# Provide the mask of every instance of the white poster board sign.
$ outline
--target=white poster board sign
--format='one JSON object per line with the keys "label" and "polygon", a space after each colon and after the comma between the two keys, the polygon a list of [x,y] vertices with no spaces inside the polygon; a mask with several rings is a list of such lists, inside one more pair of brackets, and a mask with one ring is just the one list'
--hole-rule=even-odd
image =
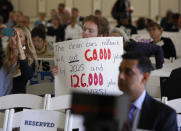
{"label": "white poster board sign", "polygon": [[64,128],[65,122],[65,114],[64,114],[60,112],[54,111],[38,110],[24,110],[22,116],[21,120],[20,131],[57,131],[57,128],[60,127]]}
{"label": "white poster board sign", "polygon": [[118,88],[118,83],[117,85],[119,69],[118,68],[122,59],[123,49],[123,42],[122,37],[98,37],[94,38],[87,38],[56,43],[54,45],[55,59],[55,63],[59,66],[59,71],[55,78],[55,96],[59,95],[70,94],[71,89],[74,89],[84,91],[90,94],[105,94],[103,95],[110,94],[119,94],[122,92]]}

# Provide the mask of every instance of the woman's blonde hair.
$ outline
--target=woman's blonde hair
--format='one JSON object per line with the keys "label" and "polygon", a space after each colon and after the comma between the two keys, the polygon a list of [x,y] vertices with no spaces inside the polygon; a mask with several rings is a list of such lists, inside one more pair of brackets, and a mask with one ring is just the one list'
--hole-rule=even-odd
{"label": "woman's blonde hair", "polygon": [[[16,28],[21,29],[23,32],[25,36],[26,42],[25,47],[26,47],[25,51],[24,49],[25,55],[28,59],[28,64],[30,65],[35,61],[37,57],[33,42],[32,41],[31,34],[28,28],[24,26],[18,25],[13,28]],[[10,46],[10,42],[9,42],[6,49],[5,55],[5,59],[4,63],[8,68],[10,65],[11,58],[10,58],[12,50]]]}

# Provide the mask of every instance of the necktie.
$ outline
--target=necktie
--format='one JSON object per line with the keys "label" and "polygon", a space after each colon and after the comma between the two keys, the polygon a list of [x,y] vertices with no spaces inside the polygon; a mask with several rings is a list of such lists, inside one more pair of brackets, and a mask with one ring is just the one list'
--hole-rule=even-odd
{"label": "necktie", "polygon": [[132,103],[129,113],[129,126],[132,127],[133,125],[134,117],[134,113],[136,109],[136,105],[135,107]]}
{"label": "necktie", "polygon": [[132,104],[129,109],[128,119],[129,117],[128,121],[125,122],[123,126],[122,131],[131,131],[133,125],[134,117],[134,113],[136,109],[136,108],[137,107]]}

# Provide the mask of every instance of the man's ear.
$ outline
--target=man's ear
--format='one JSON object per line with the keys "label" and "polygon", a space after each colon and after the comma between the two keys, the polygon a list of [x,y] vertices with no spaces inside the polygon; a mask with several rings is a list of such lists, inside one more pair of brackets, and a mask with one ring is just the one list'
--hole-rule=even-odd
{"label": "man's ear", "polygon": [[149,79],[150,75],[150,73],[146,72],[143,74],[143,78],[142,81],[145,85],[146,83]]}

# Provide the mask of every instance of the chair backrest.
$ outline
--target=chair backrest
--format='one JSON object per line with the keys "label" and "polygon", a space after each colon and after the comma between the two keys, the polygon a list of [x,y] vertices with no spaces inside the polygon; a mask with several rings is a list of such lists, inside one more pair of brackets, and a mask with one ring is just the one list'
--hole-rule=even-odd
{"label": "chair backrest", "polygon": [[46,101],[45,98],[39,96],[28,94],[12,94],[14,95],[9,95],[0,97],[0,110],[3,110],[13,108],[19,107],[24,108],[39,109],[44,109],[46,105]]}
{"label": "chair backrest", "polygon": [[84,117],[80,115],[71,114],[71,111],[69,115],[69,116],[68,131],[72,131],[78,129],[80,131],[84,131],[85,129],[84,124],[83,126],[84,122]]}
{"label": "chair backrest", "polygon": [[51,98],[49,94],[49,97],[47,97],[48,101],[47,99],[47,105],[46,103],[47,107],[46,105],[46,110],[65,110],[70,108],[71,96],[72,95],[65,95],[54,97]]}
{"label": "chair backrest", "polygon": [[6,110],[5,113],[0,112],[0,131],[3,130],[1,131],[6,131],[7,129],[8,124],[8,120],[9,110]]}
{"label": "chair backrest", "polygon": [[23,111],[17,112],[15,114],[14,109],[11,109],[10,112],[8,120],[9,120],[8,123],[7,131],[12,131],[14,127],[15,128],[19,128],[19,126],[23,130],[30,131],[28,130],[38,131],[42,130],[45,131],[49,131],[51,128],[56,129],[54,128],[64,129],[65,127],[65,117],[66,117],[64,113],[56,111],[39,110],[27,109]]}
{"label": "chair backrest", "polygon": [[181,113],[181,98],[170,100],[169,101],[167,97],[162,97],[162,102],[166,104],[176,110],[177,116],[177,123],[180,130],[181,128],[181,114],[178,113]]}
{"label": "chair backrest", "polygon": [[[170,100],[169,101],[167,97],[163,97],[162,99],[163,103],[164,103],[176,110],[177,113],[181,113],[181,98]],[[164,99],[166,100],[163,100]]]}
{"label": "chair backrest", "polygon": [[46,98],[47,100],[45,109],[48,110],[54,110],[63,111],[65,115],[65,126],[64,131],[73,131],[70,129],[71,125],[71,118],[70,120],[71,116],[71,111],[69,110],[70,106],[71,99],[71,95],[65,95],[53,97],[51,98],[50,94],[49,96],[48,94]]}

